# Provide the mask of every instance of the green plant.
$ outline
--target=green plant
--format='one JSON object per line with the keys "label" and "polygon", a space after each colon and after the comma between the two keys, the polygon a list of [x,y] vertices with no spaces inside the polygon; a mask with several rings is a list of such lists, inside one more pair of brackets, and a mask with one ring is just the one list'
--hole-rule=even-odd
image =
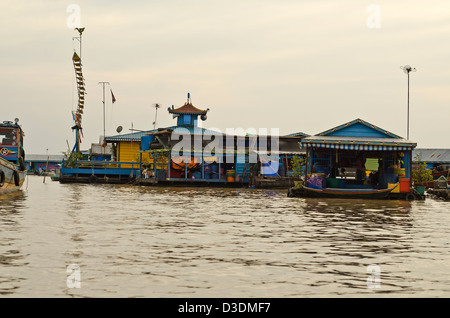
{"label": "green plant", "polygon": [[305,158],[294,155],[292,159],[292,175],[295,177],[300,177],[304,174],[304,170],[305,162],[306,162]]}
{"label": "green plant", "polygon": [[427,169],[426,167],[426,163],[421,161],[421,153],[418,153],[414,158],[416,163],[415,167],[412,170],[412,177],[414,184],[419,184],[434,180],[433,179],[431,170]]}
{"label": "green plant", "polygon": [[82,154],[80,153],[76,153],[72,152],[69,150],[66,151],[61,153],[64,155],[64,161],[65,159],[64,165],[65,167],[70,168],[75,168],[77,160],[82,159]]}

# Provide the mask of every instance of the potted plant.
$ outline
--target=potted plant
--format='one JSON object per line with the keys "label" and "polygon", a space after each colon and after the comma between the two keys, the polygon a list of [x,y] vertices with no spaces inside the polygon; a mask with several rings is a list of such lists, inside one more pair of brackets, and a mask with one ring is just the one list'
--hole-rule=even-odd
{"label": "potted plant", "polygon": [[433,179],[431,170],[430,170],[426,168],[426,163],[421,161],[421,153],[419,153],[415,156],[415,160],[416,164],[413,168],[412,171],[412,177],[414,185],[417,191],[422,195],[424,194],[426,181],[427,182],[432,181]]}
{"label": "potted plant", "polygon": [[[300,156],[294,155],[292,159],[292,176],[296,178],[301,178],[304,174],[305,164],[306,160]],[[295,187],[298,188],[302,185],[303,182],[301,180],[299,181],[294,181]]]}

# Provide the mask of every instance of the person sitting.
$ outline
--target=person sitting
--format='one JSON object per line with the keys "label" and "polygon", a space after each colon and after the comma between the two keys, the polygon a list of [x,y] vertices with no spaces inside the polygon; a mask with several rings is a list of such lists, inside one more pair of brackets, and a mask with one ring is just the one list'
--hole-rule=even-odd
{"label": "person sitting", "polygon": [[148,179],[148,172],[147,168],[145,168],[142,173],[142,174],[144,178],[144,179]]}

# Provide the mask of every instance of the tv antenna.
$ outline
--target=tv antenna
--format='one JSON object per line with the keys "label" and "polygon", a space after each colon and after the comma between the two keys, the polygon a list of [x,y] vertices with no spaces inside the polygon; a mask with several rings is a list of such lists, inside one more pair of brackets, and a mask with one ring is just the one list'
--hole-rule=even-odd
{"label": "tv antenna", "polygon": [[153,106],[155,107],[155,119],[153,123],[154,129],[156,129],[156,125],[157,121],[156,123],[157,117],[157,112],[159,107],[160,109],[160,105],[157,103],[156,102]]}
{"label": "tv antenna", "polygon": [[409,85],[409,73],[412,72],[416,72],[416,68],[414,68],[409,65],[399,67],[407,74],[408,78],[407,91],[407,138],[409,141]]}

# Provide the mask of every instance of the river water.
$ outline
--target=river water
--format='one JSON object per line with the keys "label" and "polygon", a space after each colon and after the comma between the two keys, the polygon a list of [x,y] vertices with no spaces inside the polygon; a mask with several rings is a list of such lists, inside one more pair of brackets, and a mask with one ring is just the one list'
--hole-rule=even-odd
{"label": "river water", "polygon": [[190,298],[207,297],[218,298],[247,297],[292,298],[319,297],[450,297],[450,203],[428,198],[424,201],[407,202],[403,201],[288,198],[285,190],[144,187],[128,185],[63,184],[36,176],[28,176],[21,192],[0,197],[0,297],[109,297]]}

